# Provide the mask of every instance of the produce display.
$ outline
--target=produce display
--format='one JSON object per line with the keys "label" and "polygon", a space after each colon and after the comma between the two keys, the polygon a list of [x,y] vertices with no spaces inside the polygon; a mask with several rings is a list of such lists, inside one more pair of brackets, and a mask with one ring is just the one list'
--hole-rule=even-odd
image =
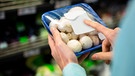
{"label": "produce display", "polygon": [[[96,46],[101,45],[103,39],[105,38],[103,34],[98,32],[98,31],[91,27],[87,25],[82,21],[85,19],[92,20],[100,23],[101,22],[103,24],[102,20],[97,17],[94,12],[90,13],[91,12],[86,11],[87,9],[80,6],[76,6],[66,9],[67,8],[63,9],[63,11],[65,11],[66,12],[61,12],[62,10],[60,9],[59,9],[55,11],[51,11],[50,10],[49,15],[45,13],[45,16],[43,13],[42,18],[43,24],[44,24],[50,34],[51,34],[50,28],[53,27],[57,28],[64,43],[67,44],[68,47],[72,49],[73,52],[77,53],[85,51],[89,52],[88,51],[88,50]],[[93,15],[92,13],[94,13],[94,17]],[[92,50],[98,49],[96,48]],[[58,16],[60,17],[57,17]]]}

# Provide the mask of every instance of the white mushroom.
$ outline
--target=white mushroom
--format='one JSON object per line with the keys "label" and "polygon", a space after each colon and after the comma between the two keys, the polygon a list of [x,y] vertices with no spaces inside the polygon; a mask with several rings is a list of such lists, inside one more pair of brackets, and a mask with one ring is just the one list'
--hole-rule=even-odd
{"label": "white mushroom", "polygon": [[88,36],[94,35],[97,35],[99,33],[95,30],[90,32],[89,31]]}
{"label": "white mushroom", "polygon": [[60,35],[63,41],[66,43],[69,41],[68,37],[65,33],[61,32]]}
{"label": "white mushroom", "polygon": [[87,36],[87,34],[80,34],[79,37],[80,40],[83,36]]}
{"label": "white mushroom", "polygon": [[92,39],[88,36],[83,36],[83,37],[79,39],[81,40],[79,40],[82,45],[83,50],[84,49],[87,49],[91,47],[92,47]]}
{"label": "white mushroom", "polygon": [[100,41],[98,37],[99,36],[94,35],[96,36],[92,35],[89,37],[92,39],[93,43],[94,46],[99,45]]}
{"label": "white mushroom", "polygon": [[59,24],[58,26],[58,30],[61,32],[65,32],[66,31],[65,26],[66,25],[63,25]]}
{"label": "white mushroom", "polygon": [[67,35],[69,39],[69,40],[73,38],[72,37],[71,33],[67,33]]}
{"label": "white mushroom", "polygon": [[67,44],[67,46],[73,50],[75,52],[80,52],[82,50],[82,46],[80,42],[77,40],[70,40]]}
{"label": "white mushroom", "polygon": [[[59,25],[54,22],[52,20],[49,24],[49,27],[53,27],[57,28],[58,26]],[[58,22],[58,20],[54,20],[57,22]]]}
{"label": "white mushroom", "polygon": [[72,35],[72,39],[76,39],[77,40],[78,39],[78,35],[77,35],[73,32],[70,34]]}
{"label": "white mushroom", "polygon": [[59,22],[58,29],[62,32],[72,32],[73,31],[69,20],[68,20],[64,17],[62,17]]}

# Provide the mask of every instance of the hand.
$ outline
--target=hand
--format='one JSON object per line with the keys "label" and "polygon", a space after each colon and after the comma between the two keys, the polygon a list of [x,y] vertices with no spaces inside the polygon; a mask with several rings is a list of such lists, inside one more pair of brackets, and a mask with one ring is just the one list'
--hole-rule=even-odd
{"label": "hand", "polygon": [[90,26],[97,30],[99,32],[103,33],[105,35],[106,39],[104,39],[104,41],[102,43],[102,52],[96,53],[92,56],[92,59],[95,60],[106,60],[104,61],[109,62],[107,61],[112,59],[112,49],[109,48],[114,46],[114,42],[117,34],[119,30],[119,28],[117,28],[113,29],[115,30],[107,28],[106,27],[102,25],[97,22],[89,20],[84,20],[85,23]]}
{"label": "hand", "polygon": [[78,58],[79,64],[81,64],[86,57],[87,59],[87,56],[91,53],[89,52],[87,53],[86,53],[82,55]]}
{"label": "hand", "polygon": [[72,62],[73,63],[78,63],[77,57],[76,57],[74,53],[62,40],[60,36],[59,31],[55,28],[52,27],[51,30],[53,37],[49,35],[48,38],[48,42],[51,49],[51,53],[56,62],[59,66],[61,69],[62,71],[63,69],[67,64]]}

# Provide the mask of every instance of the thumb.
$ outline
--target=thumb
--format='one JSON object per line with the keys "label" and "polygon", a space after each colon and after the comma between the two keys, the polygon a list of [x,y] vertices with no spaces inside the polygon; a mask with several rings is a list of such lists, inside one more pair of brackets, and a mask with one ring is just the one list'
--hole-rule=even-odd
{"label": "thumb", "polygon": [[93,59],[91,60],[111,60],[112,58],[112,52],[100,52],[93,54],[91,58]]}

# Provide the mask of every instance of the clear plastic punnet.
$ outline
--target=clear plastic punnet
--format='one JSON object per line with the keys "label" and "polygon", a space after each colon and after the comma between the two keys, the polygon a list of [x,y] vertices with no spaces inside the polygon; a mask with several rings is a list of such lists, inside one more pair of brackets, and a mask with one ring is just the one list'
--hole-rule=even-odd
{"label": "clear plastic punnet", "polygon": [[90,20],[95,21],[105,26],[106,26],[104,22],[102,20],[90,6],[91,5],[89,5],[85,3],[80,3],[78,4],[67,6],[50,11],[46,12],[42,14],[42,22],[44,26],[48,32],[48,33],[52,35],[51,30],[50,32],[50,27],[54,27],[58,29],[60,33],[62,39],[67,45],[70,48],[75,52],[76,56],[79,56],[88,52],[93,52],[102,47],[102,41],[104,40],[105,36],[101,33],[97,31],[93,28],[85,24],[84,21],[86,19]]}

